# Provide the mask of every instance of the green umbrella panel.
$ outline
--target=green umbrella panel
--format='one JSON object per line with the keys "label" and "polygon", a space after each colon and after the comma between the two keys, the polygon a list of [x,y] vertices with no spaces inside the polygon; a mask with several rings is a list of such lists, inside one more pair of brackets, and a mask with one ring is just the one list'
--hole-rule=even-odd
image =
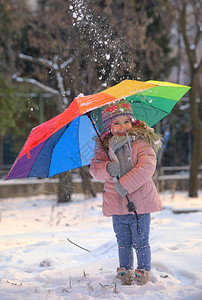
{"label": "green umbrella panel", "polygon": [[[151,127],[155,125],[158,122],[169,114],[173,108],[181,98],[190,88],[186,86],[161,86],[159,85],[127,97],[124,98],[129,101],[132,106],[134,111],[134,115],[135,119],[139,120],[144,121]],[[103,108],[101,107],[91,112],[92,117],[96,123],[100,132],[102,132],[103,128],[101,118],[101,112]]]}

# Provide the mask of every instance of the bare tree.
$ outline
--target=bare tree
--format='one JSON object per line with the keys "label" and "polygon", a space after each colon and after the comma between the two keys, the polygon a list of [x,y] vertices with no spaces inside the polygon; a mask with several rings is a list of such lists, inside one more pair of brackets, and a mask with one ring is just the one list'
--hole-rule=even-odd
{"label": "bare tree", "polygon": [[190,1],[184,0],[178,0],[175,5],[177,9],[182,39],[183,39],[184,49],[188,60],[189,68],[190,83],[191,89],[189,94],[190,104],[190,111],[192,131],[193,140],[192,149],[190,172],[189,185],[189,197],[198,197],[198,180],[197,178],[201,161],[202,153],[202,96],[200,88],[200,76],[202,68],[202,62],[200,50],[201,24],[201,0],[194,0]]}
{"label": "bare tree", "polygon": [[[149,2],[145,0],[138,1],[110,0],[103,1],[99,0],[90,1],[74,0],[45,0],[39,1],[35,11],[28,19],[28,25],[23,28],[23,37],[15,57],[17,57],[15,66],[14,79],[19,82],[25,82],[38,88],[47,90],[57,97],[57,113],[61,112],[79,93],[88,94],[95,93],[124,79],[154,79],[158,76],[162,78],[169,60],[168,38],[170,14],[169,1],[159,0]],[[65,182],[60,186],[65,189]]]}

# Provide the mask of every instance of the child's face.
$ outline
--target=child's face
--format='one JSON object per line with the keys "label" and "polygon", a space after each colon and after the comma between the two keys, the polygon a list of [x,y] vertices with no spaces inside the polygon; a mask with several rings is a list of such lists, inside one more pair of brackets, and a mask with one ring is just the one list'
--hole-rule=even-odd
{"label": "child's face", "polygon": [[132,125],[131,120],[129,117],[125,116],[121,116],[117,117],[112,123],[111,126],[111,132],[113,135],[117,135],[122,136],[120,135],[125,135],[128,130],[132,129]]}

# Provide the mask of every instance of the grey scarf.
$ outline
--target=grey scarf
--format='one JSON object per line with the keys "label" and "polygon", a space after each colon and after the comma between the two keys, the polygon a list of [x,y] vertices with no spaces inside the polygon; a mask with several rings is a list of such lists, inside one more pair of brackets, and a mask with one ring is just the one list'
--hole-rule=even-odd
{"label": "grey scarf", "polygon": [[130,151],[130,139],[125,136],[113,136],[110,140],[109,142],[109,146],[116,156],[120,165],[120,171],[121,169],[120,177],[121,177],[127,173],[132,169],[132,163],[131,159],[132,159]]}

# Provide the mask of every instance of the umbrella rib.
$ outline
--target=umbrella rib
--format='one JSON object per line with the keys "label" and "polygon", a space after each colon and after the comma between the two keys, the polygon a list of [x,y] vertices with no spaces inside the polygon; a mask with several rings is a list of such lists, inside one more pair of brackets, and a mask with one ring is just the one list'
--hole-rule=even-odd
{"label": "umbrella rib", "polygon": [[[167,111],[158,107],[153,106],[155,105],[149,104],[151,105],[145,104],[146,105],[149,107],[151,106],[152,107],[155,109],[159,110],[168,114],[169,114],[171,113]],[[170,109],[172,110],[174,107],[174,106]],[[177,101],[176,105],[178,103]],[[139,102],[142,103],[144,102]]]}
{"label": "umbrella rib", "polygon": [[79,118],[78,131],[78,145],[79,155],[81,163],[81,167],[82,166],[82,162],[80,148],[80,142],[79,135],[80,121],[80,116]]}
{"label": "umbrella rib", "polygon": [[51,150],[51,158],[49,164],[48,170],[48,174],[49,176],[51,162],[52,158],[53,151],[55,147],[56,146],[63,135],[65,131],[66,131],[69,126],[71,122],[70,123],[64,126],[65,127],[67,128],[62,132],[60,136],[54,143],[54,145]]}
{"label": "umbrella rib", "polygon": [[[33,164],[31,169],[30,170],[29,174],[30,174],[34,166],[35,162],[42,150],[45,146],[49,140],[49,138],[47,138],[47,139],[40,151],[36,157],[36,158]],[[54,149],[57,143],[58,143],[62,136],[64,132],[62,132],[60,136],[57,140],[57,142],[55,145],[55,141],[54,144],[54,145],[51,150],[51,156],[52,158],[53,149]],[[50,160],[49,165],[47,169],[48,170],[47,175],[48,177],[50,169],[51,159]],[[67,125],[64,127],[68,127]]]}
{"label": "umbrella rib", "polygon": [[[170,112],[167,111],[162,108],[154,106],[156,105],[152,103],[148,103],[150,104],[143,102],[145,101],[139,101],[141,100],[136,101],[132,100],[131,103],[135,105],[135,103],[140,103],[145,105],[149,107],[151,106],[152,107],[155,109],[157,109],[168,114],[169,114],[174,107],[179,101],[179,100],[174,100],[169,98],[165,98],[156,96],[158,99],[162,98],[168,100],[172,100],[173,102],[175,101],[175,103],[174,103],[172,108],[171,108]],[[148,95],[144,96],[147,97],[147,96]]]}
{"label": "umbrella rib", "polygon": [[[156,110],[163,112],[167,114],[168,114],[170,113],[160,108],[156,107],[152,105],[149,105],[149,106],[146,104],[144,105],[147,105],[149,107],[151,107],[155,109]],[[140,101],[140,103],[141,103],[141,102]],[[143,104],[144,104],[144,103],[143,102]],[[172,109],[173,109],[173,108],[172,107]]]}
{"label": "umbrella rib", "polygon": [[131,103],[135,105],[135,103],[143,104],[144,105],[149,108],[150,107],[156,110],[157,111],[165,113],[167,115],[169,115],[174,107],[174,105],[171,109],[170,112],[167,111],[158,107],[155,107],[155,106],[151,104],[149,105],[141,101],[138,101]]}
{"label": "umbrella rib", "polygon": [[[36,160],[41,152],[42,148],[43,149],[46,144],[48,140],[47,138],[47,141],[46,141],[41,149],[36,157],[36,158],[30,170],[28,177],[29,177],[30,174],[35,164]],[[37,176],[35,177],[39,177],[41,176]],[[49,171],[49,168],[48,169]]]}
{"label": "umbrella rib", "polygon": [[66,130],[67,130],[71,122],[64,126],[65,127],[67,128],[64,130],[64,132],[62,132],[60,136],[58,138],[54,143],[53,148],[53,150],[58,143]]}

